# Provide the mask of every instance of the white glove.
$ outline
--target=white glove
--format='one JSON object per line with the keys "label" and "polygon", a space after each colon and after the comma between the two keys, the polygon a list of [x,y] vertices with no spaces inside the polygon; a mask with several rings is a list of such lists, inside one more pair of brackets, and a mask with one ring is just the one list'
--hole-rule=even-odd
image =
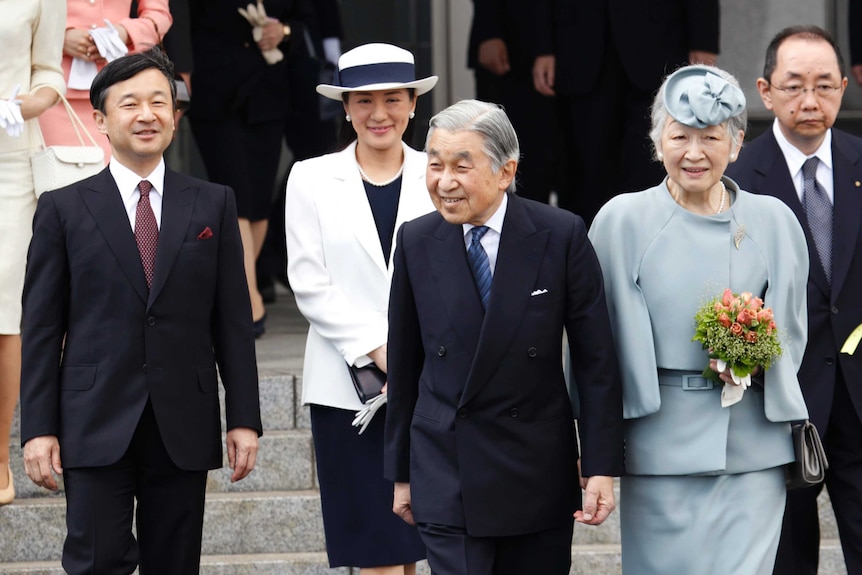
{"label": "white glove", "polygon": [[[751,385],[751,374],[741,377],[737,376],[731,369],[731,376],[734,383],[725,383],[721,395],[721,407],[728,407],[737,403],[742,399],[744,393]],[[718,372],[722,372],[727,366],[726,362],[718,358],[717,363]]]}
{"label": "white glove", "polygon": [[[248,4],[246,8],[238,8],[239,13],[252,25],[253,29],[252,34],[255,41],[259,42],[262,36],[263,28],[268,23],[268,18],[263,5],[263,0],[258,0],[257,5],[252,3]],[[262,54],[266,62],[271,65],[280,62],[283,58],[283,54],[277,47],[270,50],[262,51]]]}
{"label": "white glove", "polygon": [[23,131],[24,125],[24,120],[20,110],[21,101],[16,99],[20,89],[20,85],[16,85],[15,89],[8,100],[0,100],[0,127],[6,130],[7,134],[11,137],[19,137]]}
{"label": "white glove", "polygon": [[110,62],[128,53],[128,49],[119,36],[118,32],[112,23],[107,19],[105,19],[106,27],[92,29],[90,33],[101,56]]}
{"label": "white glove", "polygon": [[381,393],[381,394],[367,401],[364,408],[357,412],[355,418],[352,423],[352,426],[356,427],[360,427],[359,434],[361,435],[368,426],[376,413],[383,405],[387,403],[387,393]]}

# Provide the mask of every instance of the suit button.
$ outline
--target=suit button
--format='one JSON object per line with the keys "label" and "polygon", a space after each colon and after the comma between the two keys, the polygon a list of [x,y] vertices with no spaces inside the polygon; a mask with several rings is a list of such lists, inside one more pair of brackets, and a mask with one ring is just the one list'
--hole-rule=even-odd
{"label": "suit button", "polygon": [[444,357],[446,354],[446,349],[444,346],[440,346],[438,349],[437,353],[439,357]]}
{"label": "suit button", "polygon": [[529,347],[527,351],[527,355],[531,358],[533,358],[537,356],[537,349],[534,347]]}
{"label": "suit button", "polygon": [[149,326],[155,326],[156,322],[156,321],[155,317],[151,316],[150,315],[147,319],[147,322]]}
{"label": "suit button", "polygon": [[142,367],[142,371],[147,374],[148,366],[145,362]]}
{"label": "suit button", "polygon": [[832,306],[831,309],[831,313],[834,314],[838,314],[839,312],[837,306]]}
{"label": "suit button", "polygon": [[509,413],[510,417],[515,418],[517,418],[519,415],[518,409],[516,408],[512,408]]}
{"label": "suit button", "polygon": [[830,366],[834,365],[834,358],[830,357],[827,357],[825,360],[825,364],[828,366]]}
{"label": "suit button", "polygon": [[462,419],[467,417],[468,413],[467,409],[465,408],[459,408],[457,412],[457,416]]}

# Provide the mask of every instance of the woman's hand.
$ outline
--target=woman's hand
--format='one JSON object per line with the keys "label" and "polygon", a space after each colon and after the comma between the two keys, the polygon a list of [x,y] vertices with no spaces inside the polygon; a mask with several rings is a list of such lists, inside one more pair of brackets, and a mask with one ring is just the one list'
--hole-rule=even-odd
{"label": "woman's hand", "polygon": [[[741,385],[734,381],[729,366],[725,366],[724,370],[720,371],[718,367],[718,359],[710,359],[709,364],[710,369],[719,374],[719,378],[725,383],[728,383],[734,385]],[[753,377],[761,372],[760,366],[756,366],[750,375]]]}
{"label": "woman's hand", "polygon": [[384,344],[372,351],[367,354],[372,360],[379,369],[385,373],[387,373],[387,344]]}
{"label": "woman's hand", "polygon": [[17,100],[21,101],[21,112],[24,120],[29,120],[38,117],[46,110],[56,104],[59,100],[59,96],[55,90],[44,87],[39,89],[34,94],[24,94],[18,95]]}
{"label": "woman's hand", "polygon": [[65,31],[65,37],[63,50],[64,54],[73,58],[77,58],[88,61],[95,61],[101,58],[94,41],[87,30],[74,28],[70,28]]}

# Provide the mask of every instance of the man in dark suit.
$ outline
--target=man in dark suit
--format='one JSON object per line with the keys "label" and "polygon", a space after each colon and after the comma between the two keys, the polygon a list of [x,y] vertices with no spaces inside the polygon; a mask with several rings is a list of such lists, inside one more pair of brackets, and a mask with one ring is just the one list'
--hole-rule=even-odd
{"label": "man in dark suit", "polygon": [[522,13],[533,11],[535,51],[539,56],[533,65],[535,87],[542,95],[557,95],[565,149],[566,185],[559,192],[559,205],[581,215],[589,223],[604,203],[619,192],[644,189],[660,182],[664,175],[661,165],[653,161],[648,133],[650,128],[649,111],[654,95],[666,75],[687,63],[714,64],[719,48],[719,0],[538,0],[534,2],[520,2]]}
{"label": "man in dark suit", "polygon": [[541,43],[536,35],[539,30],[531,3],[520,0],[475,0],[468,47],[468,66],[475,71],[477,99],[493,102],[503,106],[518,135],[522,157],[519,161],[516,186],[517,193],[522,196],[547,203],[551,192],[559,188],[557,173],[562,158],[558,138],[558,116],[553,99],[539,93],[533,88],[532,71],[533,61],[540,52],[535,51]]}
{"label": "man in dark suit", "polygon": [[[165,169],[162,155],[173,136],[175,99],[171,64],[157,47],[148,52],[126,56],[107,65],[92,82],[91,95],[97,126],[111,141],[113,159],[100,174],[40,197],[35,217],[24,290],[22,406],[22,437],[26,473],[36,484],[55,491],[59,487],[52,472],[64,474],[68,531],[61,563],[68,574],[132,573],[139,564],[141,573],[198,574],[207,470],[223,465],[216,365],[226,392],[227,452],[234,482],[245,477],[254,467],[261,427],[254,342],[234,199],[230,188],[197,180]],[[137,542],[131,532],[133,511],[136,515]]]}
{"label": "man in dark suit", "polygon": [[[495,105],[467,99],[432,117],[426,148],[428,153],[427,186],[438,211],[403,225],[399,232],[390,305],[388,413],[386,422],[385,477],[395,482],[394,511],[407,521],[418,523],[434,575],[560,575],[569,573],[573,519],[597,526],[614,510],[613,479],[623,471],[621,386],[599,265],[580,216],[511,194],[519,154],[517,137],[505,113]],[[573,359],[579,417],[574,415],[562,370],[562,335],[565,327]],[[579,466],[586,495],[581,512],[575,416],[583,455]]]}
{"label": "man in dark suit", "polygon": [[[768,45],[763,75],[756,84],[765,106],[776,115],[772,128],[749,144],[726,172],[745,190],[780,197],[797,215],[807,236],[811,263],[808,284],[808,346],[798,375],[811,420],[822,434],[830,466],[825,481],[836,516],[848,574],[862,575],[862,354],[848,355],[839,351],[852,330],[862,322],[862,265],[862,139],[832,128],[848,82],[841,54],[832,37],[819,27],[809,26],[784,29]],[[775,574],[816,575],[820,541],[817,505],[822,485],[789,492]]]}

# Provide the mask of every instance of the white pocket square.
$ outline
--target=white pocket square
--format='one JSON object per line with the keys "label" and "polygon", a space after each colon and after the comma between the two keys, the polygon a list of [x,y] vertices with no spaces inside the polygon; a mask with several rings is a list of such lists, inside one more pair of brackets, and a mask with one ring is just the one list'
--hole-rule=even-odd
{"label": "white pocket square", "polygon": [[531,293],[531,297],[541,295],[549,292],[548,291],[547,289],[538,289],[540,290],[535,290],[532,292]]}

